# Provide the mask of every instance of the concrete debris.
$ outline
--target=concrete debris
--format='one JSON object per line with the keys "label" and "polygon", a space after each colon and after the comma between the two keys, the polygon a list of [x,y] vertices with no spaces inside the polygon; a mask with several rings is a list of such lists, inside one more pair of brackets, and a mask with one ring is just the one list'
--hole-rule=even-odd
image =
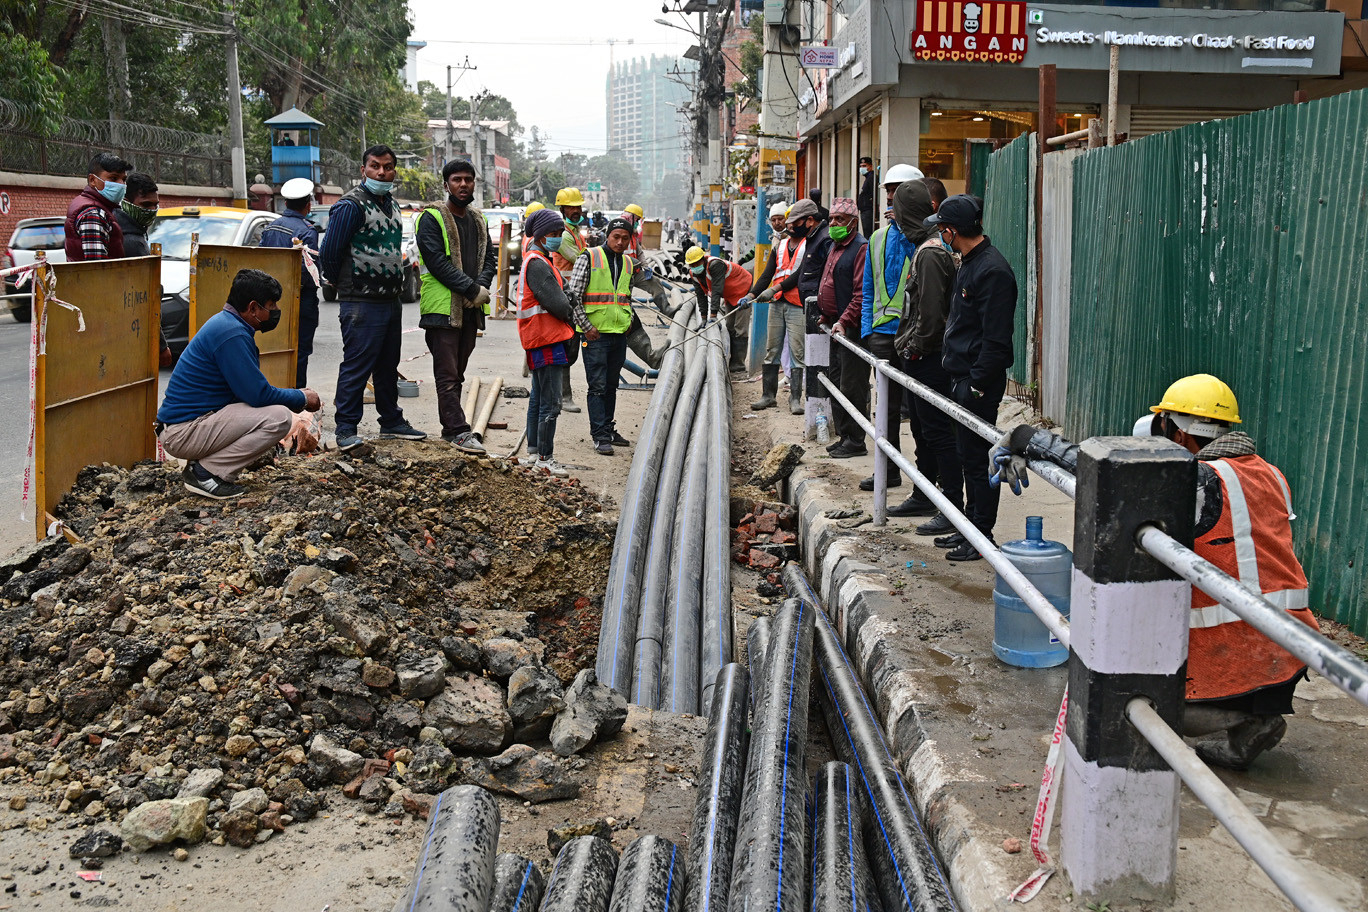
{"label": "concrete debris", "polygon": [[459,774],[464,782],[486,788],[492,791],[513,796],[534,804],[577,797],[581,787],[572,777],[564,761],[552,755],[540,752],[525,744],[515,744],[499,755],[489,758],[472,758],[460,763]]}
{"label": "concrete debris", "polygon": [[203,841],[207,829],[206,822],[209,802],[206,797],[156,800],[143,803],[130,811],[121,823],[120,830],[123,840],[135,851],[144,852],[156,845],[165,845],[179,839],[191,845]]}
{"label": "concrete debris", "polygon": [[514,725],[514,739],[521,742],[539,740],[548,736],[554,717],[565,708],[562,685],[559,680],[549,669],[534,665],[521,668],[514,672],[508,681],[507,706]]}
{"label": "concrete debris", "polygon": [[603,818],[575,823],[566,823],[547,830],[547,845],[552,857],[557,856],[566,843],[575,838],[583,836],[595,836],[611,842],[613,832],[612,828]]}
{"label": "concrete debris", "polygon": [[763,489],[771,488],[789,476],[798,465],[805,451],[799,444],[775,444],[747,483]]}
{"label": "concrete debris", "polygon": [[71,858],[84,859],[110,857],[120,852],[123,846],[123,839],[119,836],[102,829],[91,829],[73,843],[68,851]]}
{"label": "concrete debris", "polygon": [[556,717],[551,729],[550,740],[553,750],[562,757],[569,757],[595,742],[619,733],[627,717],[627,703],[624,697],[609,687],[599,684],[594,669],[585,669],[578,674],[574,682],[565,695],[566,708]]}

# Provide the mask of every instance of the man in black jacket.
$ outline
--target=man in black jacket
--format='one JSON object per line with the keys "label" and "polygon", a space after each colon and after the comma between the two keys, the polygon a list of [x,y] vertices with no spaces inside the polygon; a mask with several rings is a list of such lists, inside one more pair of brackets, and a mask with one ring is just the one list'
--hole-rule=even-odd
{"label": "man in black jacket", "polygon": [[857,202],[863,234],[868,238],[873,235],[874,183],[874,166],[871,157],[861,157],[858,164],[861,182],[857,195]]}
{"label": "man in black jacket", "polygon": [[[1002,254],[982,232],[982,205],[972,196],[958,195],[948,198],[923,224],[962,257],[944,335],[942,364],[951,378],[952,399],[989,423],[995,423],[998,407],[1006,391],[1006,371],[1013,361],[1014,314],[1018,293],[1014,272]],[[998,510],[999,490],[989,485],[988,468],[989,443],[968,427],[956,424],[956,444],[966,487],[966,514],[990,541]],[[982,559],[980,553],[957,532],[936,541],[939,546],[951,548],[947,558],[956,562]]]}

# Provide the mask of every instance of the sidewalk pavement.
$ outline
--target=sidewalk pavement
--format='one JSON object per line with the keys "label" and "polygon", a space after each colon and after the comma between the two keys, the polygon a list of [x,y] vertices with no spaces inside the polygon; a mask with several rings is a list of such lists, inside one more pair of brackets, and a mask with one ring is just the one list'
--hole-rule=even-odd
{"label": "sidewalk pavement", "polygon": [[[1006,895],[1037,868],[1027,843],[1049,740],[1066,681],[1066,667],[1021,670],[1002,663],[992,654],[994,572],[984,561],[954,564],[912,528],[923,519],[889,519],[888,526],[847,529],[822,514],[831,509],[872,509],[873,495],[858,491],[858,481],[873,472],[873,456],[834,461],[813,441],[801,440],[803,418],[776,409],[750,413],[752,383],[741,383],[735,393],[737,425],[777,443],[802,441],[808,452],[788,483],[785,499],[799,507],[803,561],[862,676],[965,910],[1000,908]],[[1368,711],[1316,675],[1299,689],[1287,737],[1246,773],[1218,772],[1282,843],[1341,898],[1346,908],[1362,908],[1368,895],[1368,760],[1364,740]],[[1176,908],[1267,910],[1293,908],[1208,811],[1183,789]],[[1073,546],[1072,500],[1035,476],[1021,498],[1004,492],[995,537],[998,542],[1024,537],[1025,516],[1043,515],[1045,536]],[[1031,904],[1042,909],[1077,908],[1066,877],[1058,873]],[[1005,429],[1023,422],[1029,411],[1008,400],[997,423]],[[914,490],[906,478],[902,487],[888,492],[891,505]],[[1018,854],[1007,854],[1002,843],[1013,836],[1027,846]],[[1158,908],[1153,904],[1111,904],[1109,910]],[[904,432],[904,453],[912,454],[911,434]],[[1050,843],[1057,858],[1058,835]]]}

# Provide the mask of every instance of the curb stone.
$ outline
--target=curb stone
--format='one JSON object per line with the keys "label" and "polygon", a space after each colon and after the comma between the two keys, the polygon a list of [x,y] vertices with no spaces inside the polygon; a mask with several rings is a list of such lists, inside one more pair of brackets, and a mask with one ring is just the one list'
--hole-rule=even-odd
{"label": "curb stone", "polygon": [[959,908],[965,912],[1002,908],[1006,894],[1015,886],[997,859],[1001,848],[976,833],[986,829],[957,794],[959,786],[986,781],[978,774],[957,768],[928,735],[920,714],[936,705],[936,697],[919,684],[918,669],[901,668],[891,643],[899,628],[881,619],[875,609],[875,595],[888,592],[884,569],[859,560],[859,532],[843,529],[822,514],[837,505],[826,481],[813,476],[807,466],[800,465],[785,484],[784,499],[798,508],[802,560],[869,695],[885,735],[948,876]]}

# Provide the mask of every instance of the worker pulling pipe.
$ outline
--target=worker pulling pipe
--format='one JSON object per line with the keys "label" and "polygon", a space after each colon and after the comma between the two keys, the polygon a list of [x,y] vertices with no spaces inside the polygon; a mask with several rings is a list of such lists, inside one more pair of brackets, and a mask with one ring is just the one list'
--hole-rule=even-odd
{"label": "worker pulling pipe", "polygon": [[808,702],[816,608],[806,602],[789,602],[774,618],[771,644],[766,656],[763,690],[754,722],[738,828],[728,908],[732,912],[770,911],[798,912],[804,908],[808,873],[806,863],[806,812],[807,780],[804,762],[808,723]]}
{"label": "worker pulling pipe", "polygon": [[671,562],[664,637],[665,647],[660,679],[661,707],[672,712],[698,714],[700,702],[700,622],[704,535],[703,525],[706,488],[706,437],[701,427],[704,418],[700,415],[694,422],[686,458],[687,471],[676,510],[673,539],[680,543],[675,560]]}
{"label": "worker pulling pipe", "polygon": [[607,912],[613,890],[618,863],[618,857],[610,842],[597,836],[581,836],[568,841],[557,856],[539,912]]}
{"label": "worker pulling pipe", "polygon": [[683,855],[672,842],[654,835],[644,835],[631,842],[625,850],[618,868],[609,912],[682,912],[685,889]]}
{"label": "worker pulling pipe", "polygon": [[489,912],[536,912],[544,893],[545,883],[543,875],[532,861],[520,855],[509,853],[502,853],[497,856],[495,867],[495,879],[492,898],[489,907]]}
{"label": "worker pulling pipe", "polygon": [[430,816],[430,822],[419,852],[410,886],[394,908],[398,912],[487,912],[494,887],[496,854],[500,831],[500,815],[497,803],[491,794],[479,787],[465,785],[448,788],[439,795]]}
{"label": "worker pulling pipe", "polygon": [[713,686],[720,668],[732,660],[731,555],[730,490],[731,418],[731,387],[727,366],[730,337],[716,320],[708,326],[703,342],[710,395],[702,403],[709,411],[703,427],[707,430],[707,485],[704,524],[705,531],[701,629],[702,645],[700,679],[702,683],[701,709],[706,715],[711,703]]}
{"label": "worker pulling pipe", "polygon": [[945,874],[935,856],[930,841],[886,743],[878,721],[838,637],[800,565],[789,562],[782,572],[786,590],[812,606],[816,618],[815,652],[822,688],[820,701],[836,754],[851,767],[864,791],[870,816],[868,845],[875,877],[886,912],[929,912],[956,909]]}
{"label": "worker pulling pipe", "polygon": [[824,765],[814,780],[812,909],[816,912],[836,912],[840,910],[858,910],[862,912],[879,912],[882,908],[865,851],[862,807],[863,795],[847,763],[833,761]]}
{"label": "worker pulling pipe", "polygon": [[737,827],[747,762],[749,692],[747,671],[740,665],[732,662],[721,669],[716,680],[700,765],[699,784],[689,842],[688,877],[685,904],[686,912],[725,912],[728,904]]}

